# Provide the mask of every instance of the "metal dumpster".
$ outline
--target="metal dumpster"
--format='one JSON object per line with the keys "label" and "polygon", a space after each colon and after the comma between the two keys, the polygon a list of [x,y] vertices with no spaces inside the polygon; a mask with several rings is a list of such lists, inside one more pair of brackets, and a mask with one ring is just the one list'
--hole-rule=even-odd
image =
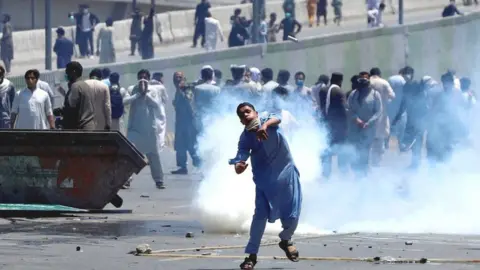
{"label": "metal dumpster", "polygon": [[85,209],[102,209],[110,202],[118,207],[122,205],[117,194],[119,190],[132,174],[140,172],[147,164],[143,155],[119,132],[87,131],[23,130],[0,130],[0,203],[52,204],[56,204]]}

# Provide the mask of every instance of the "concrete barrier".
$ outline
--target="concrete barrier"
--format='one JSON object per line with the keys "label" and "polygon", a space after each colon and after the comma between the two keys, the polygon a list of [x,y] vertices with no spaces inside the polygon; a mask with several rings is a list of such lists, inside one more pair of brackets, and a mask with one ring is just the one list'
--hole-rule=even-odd
{"label": "concrete barrier", "polygon": [[[276,71],[287,68],[292,73],[301,70],[307,74],[307,83],[312,84],[321,73],[329,74],[335,71],[340,71],[344,73],[346,79],[362,70],[368,70],[374,66],[380,67],[385,76],[397,73],[402,66],[409,64],[415,68],[417,76],[429,75],[437,78],[449,68],[455,68],[459,74],[473,77],[478,75],[475,69],[480,55],[476,50],[480,44],[480,30],[477,26],[480,21],[480,13],[473,13],[466,16],[438,20],[430,22],[416,24],[312,38],[303,40],[298,43],[284,42],[270,44],[265,48],[260,45],[255,45],[157,60],[142,61],[109,65],[111,70],[121,73],[121,81],[124,87],[135,83],[137,71],[144,68],[154,71],[162,71],[165,75],[165,81],[170,97],[174,97],[174,89],[171,80],[174,71],[183,71],[191,81],[197,78],[200,69],[203,65],[207,64],[224,71],[224,77],[229,78],[229,65],[234,64],[244,64],[260,68],[271,67]],[[63,71],[55,71],[42,74],[42,78],[52,84],[63,79]],[[173,133],[174,111],[170,101],[167,105],[168,131]],[[19,87],[24,87],[24,80],[22,76],[9,78]],[[86,69],[83,74],[87,74],[91,69]]]}
{"label": "concrete barrier", "polygon": [[[45,51],[45,30],[34,30],[17,32],[13,33],[15,54],[14,65],[34,62],[38,63],[44,61]],[[181,42],[192,38],[194,31],[194,10],[186,10],[157,14],[157,18],[161,23],[164,42]],[[211,9],[213,15],[220,20],[223,30],[227,36],[230,29],[230,18],[235,8],[241,8],[244,16],[251,17],[252,11],[252,5],[233,5],[235,6],[217,7]],[[124,51],[129,50],[130,46],[129,35],[130,31],[131,19],[118,21],[114,22],[114,43],[117,51]],[[406,12],[435,8],[439,8],[445,4],[443,0],[405,0],[405,8]],[[345,0],[344,3],[343,13],[346,18],[365,17],[365,7],[363,0]],[[296,11],[297,15],[297,19],[303,23],[307,23],[306,7],[305,0],[298,1]],[[273,2],[267,2],[266,13],[276,12],[281,19],[283,13],[282,6],[283,1],[277,1]],[[94,37],[94,44],[96,41],[96,35],[100,28],[104,27],[104,23],[97,25]],[[72,32],[73,26],[64,27],[68,34]],[[155,45],[160,45],[159,41],[155,33],[154,37]],[[56,35],[53,29],[53,43]],[[332,7],[328,7],[330,11]]]}

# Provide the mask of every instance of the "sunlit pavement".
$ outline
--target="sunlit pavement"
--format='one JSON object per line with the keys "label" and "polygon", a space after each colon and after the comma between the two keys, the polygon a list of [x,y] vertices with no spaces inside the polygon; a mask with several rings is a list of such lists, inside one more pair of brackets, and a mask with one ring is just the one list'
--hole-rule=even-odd
{"label": "sunlit pavement", "polygon": [[[249,237],[244,234],[219,235],[204,233],[201,224],[196,221],[190,204],[200,182],[199,176],[178,176],[166,175],[167,190],[155,190],[147,167],[135,178],[131,189],[120,192],[125,202],[122,209],[132,209],[134,214],[100,214],[63,218],[37,219],[0,220],[0,269],[80,269],[179,269],[238,269],[243,253],[242,248],[230,249],[231,246],[243,246]],[[354,234],[346,235],[340,234],[314,238],[297,237],[296,243],[302,256],[311,258],[295,263],[284,260],[274,260],[273,255],[283,259],[284,253],[275,245],[276,237],[271,235],[264,236],[264,242],[274,241],[274,245],[262,247],[259,255],[269,257],[261,260],[255,269],[365,269],[369,268],[382,269],[392,268],[389,263],[421,258],[450,260],[455,259],[478,259],[480,255],[480,236],[383,234]],[[152,250],[188,248],[192,251],[177,252],[175,258],[134,256],[126,253],[136,248],[140,244],[149,244]],[[397,266],[419,269],[468,269],[474,267],[463,263],[449,264],[436,262],[427,264],[404,264]],[[168,149],[162,156],[165,172],[174,169],[174,153]],[[378,257],[383,261],[379,264],[354,261],[360,258],[374,258]],[[188,256],[204,254],[224,257],[192,259]],[[192,233],[194,238],[186,238],[186,233]],[[397,154],[391,153],[386,158],[392,158]]]}

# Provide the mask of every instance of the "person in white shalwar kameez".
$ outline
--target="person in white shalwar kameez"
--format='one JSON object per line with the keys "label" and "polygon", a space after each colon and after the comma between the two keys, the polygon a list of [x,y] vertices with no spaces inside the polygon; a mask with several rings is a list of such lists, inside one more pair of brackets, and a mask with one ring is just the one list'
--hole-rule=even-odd
{"label": "person in white shalwar kameez", "polygon": [[113,20],[110,18],[106,20],[106,27],[101,29],[100,30],[97,37],[97,45],[96,43],[97,54],[99,57],[99,64],[113,63],[117,62],[116,61],[116,53],[114,43],[113,31],[114,33],[113,24]]}
{"label": "person in white shalwar kameez", "polygon": [[138,74],[139,83],[132,89],[132,95],[124,100],[124,104],[130,105],[130,109],[128,121],[127,133],[127,137],[135,146],[139,151],[146,155],[149,162],[152,177],[155,182],[158,189],[164,189],[164,176],[160,158],[160,154],[165,144],[166,122],[166,116],[165,105],[168,98],[165,87],[160,84],[152,84],[150,81],[150,73],[146,70],[140,70]]}
{"label": "person in white shalwar kameez", "polygon": [[216,49],[217,41],[217,35],[220,36],[220,39],[222,43],[224,40],[223,30],[222,29],[219,20],[213,18],[210,12],[207,12],[207,15],[205,21],[205,32],[206,40],[205,47],[207,51],[211,51]]}
{"label": "person in white shalwar kameez", "polygon": [[383,10],[382,6],[384,7],[381,0],[367,0],[367,7],[368,27],[370,28],[377,27],[381,27],[382,25],[382,16]]}

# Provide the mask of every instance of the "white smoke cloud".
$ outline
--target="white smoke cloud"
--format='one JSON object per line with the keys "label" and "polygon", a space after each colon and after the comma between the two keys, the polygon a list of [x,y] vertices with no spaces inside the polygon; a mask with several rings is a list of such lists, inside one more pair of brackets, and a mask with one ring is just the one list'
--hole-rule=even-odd
{"label": "white smoke cloud", "polygon": [[[334,231],[343,232],[361,231],[366,232],[430,233],[480,233],[480,219],[477,214],[480,203],[478,192],[480,185],[480,160],[475,143],[470,150],[459,151],[448,164],[431,169],[425,160],[419,172],[413,173],[405,170],[410,160],[410,153],[400,155],[395,150],[389,150],[386,158],[388,162],[372,171],[369,177],[361,180],[355,179],[351,173],[343,176],[335,172],[332,178],[328,180],[322,179],[320,155],[326,146],[326,131],[318,126],[308,110],[297,108],[290,111],[299,122],[299,126],[288,138],[293,157],[299,170],[303,193],[303,203],[301,219],[297,233],[321,233]],[[243,175],[236,175],[232,166],[228,165],[228,160],[235,156],[239,137],[243,129],[234,110],[241,100],[224,97],[215,109],[217,114],[208,120],[208,128],[199,140],[199,152],[204,162],[204,178],[198,190],[194,203],[200,221],[204,226],[206,231],[235,233],[248,231],[254,208],[254,185],[250,168]],[[267,225],[267,233],[274,233],[281,229],[278,221],[275,225]]]}

